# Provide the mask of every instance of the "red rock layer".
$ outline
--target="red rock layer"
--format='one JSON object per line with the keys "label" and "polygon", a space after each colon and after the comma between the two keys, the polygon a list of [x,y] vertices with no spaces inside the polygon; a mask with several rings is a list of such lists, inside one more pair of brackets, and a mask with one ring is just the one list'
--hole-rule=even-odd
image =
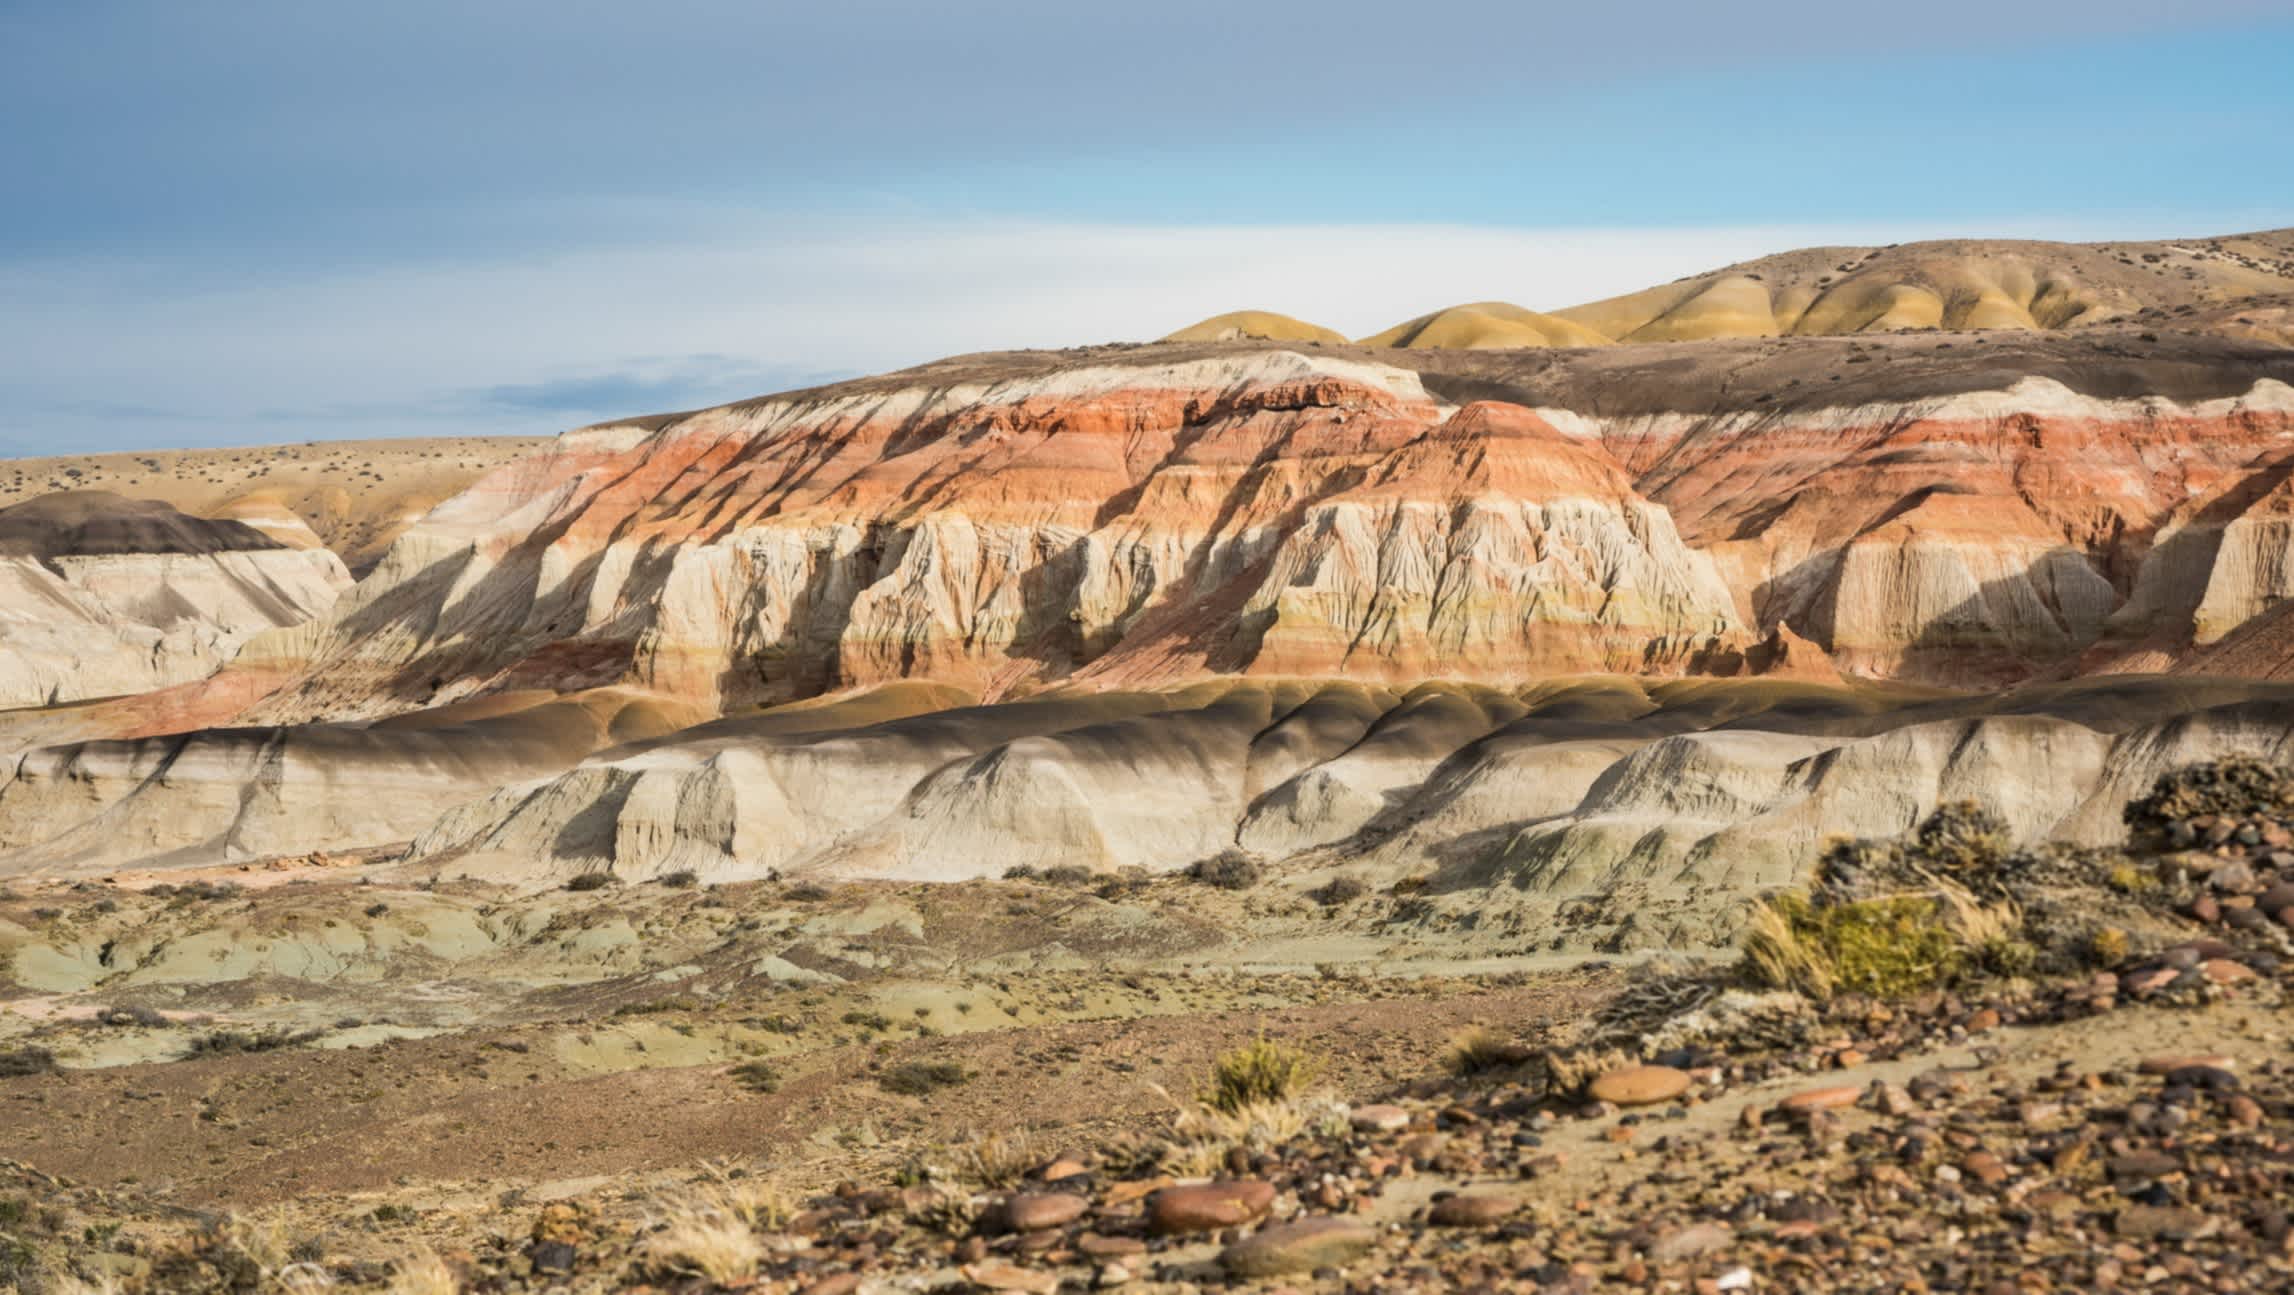
{"label": "red rock layer", "polygon": [[262,723],[380,715],[495,689],[631,686],[730,708],[900,678],[933,678],[995,697],[1061,680],[1130,687],[1228,672],[1513,681],[1574,672],[1833,671],[1973,684],[2106,665],[2144,643],[2171,657],[2294,591],[2294,532],[2270,455],[2294,429],[2294,394],[2275,382],[2215,401],[2099,400],[2033,377],[1996,391],[1776,414],[1741,392],[1724,408],[1607,418],[1489,402],[1443,407],[1408,369],[1279,350],[1232,349],[1102,364],[926,373],[567,435],[546,453],[502,468],[435,512],[324,622],[256,641],[246,658],[288,669],[293,681],[245,713]]}

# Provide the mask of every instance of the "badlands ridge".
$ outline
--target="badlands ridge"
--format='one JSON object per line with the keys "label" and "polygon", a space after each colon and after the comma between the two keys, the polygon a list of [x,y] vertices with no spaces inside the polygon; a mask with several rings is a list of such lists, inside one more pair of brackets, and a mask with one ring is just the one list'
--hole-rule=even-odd
{"label": "badlands ridge", "polygon": [[0,875],[81,875],[357,852],[398,874],[555,886],[580,873],[965,879],[1024,865],[1168,871],[1237,851],[1272,865],[1285,886],[1423,878],[1425,921],[1451,910],[1559,942],[1692,946],[1724,941],[1745,898],[1793,879],[1828,836],[1901,832],[1939,800],[1982,800],[2027,839],[2110,840],[2119,807],[2166,767],[2229,752],[2294,749],[2294,474],[2294,354],[2271,335],[2288,235],[2039,253],[2017,245],[1804,251],[1551,316],[1492,305],[1417,319],[1359,345],[1273,315],[1234,316],[1157,345],[968,356],[876,378],[478,451],[403,450],[366,491],[321,505],[313,486],[165,492],[108,479],[42,495],[43,464],[0,517],[1,661]]}

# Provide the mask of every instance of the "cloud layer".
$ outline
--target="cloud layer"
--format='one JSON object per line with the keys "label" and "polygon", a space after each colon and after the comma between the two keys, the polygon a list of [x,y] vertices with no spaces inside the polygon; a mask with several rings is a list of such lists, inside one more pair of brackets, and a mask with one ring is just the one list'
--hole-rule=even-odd
{"label": "cloud layer", "polygon": [[[0,275],[0,350],[17,361],[0,386],[0,452],[253,443],[332,437],[487,432],[542,434],[609,417],[702,406],[975,350],[1146,340],[1228,308],[1279,309],[1360,336],[1436,306],[1493,298],[1549,308],[1629,290],[1791,246],[1902,241],[1977,232],[1944,226],[1848,225],[1619,230],[1516,230],[1434,226],[1171,227],[1023,222],[785,222],[760,230],[734,212],[691,212],[680,240],[606,244],[477,266],[458,262],[290,276],[179,291],[147,265],[86,261]],[[1981,233],[2107,238],[2156,232],[2050,219]]]}

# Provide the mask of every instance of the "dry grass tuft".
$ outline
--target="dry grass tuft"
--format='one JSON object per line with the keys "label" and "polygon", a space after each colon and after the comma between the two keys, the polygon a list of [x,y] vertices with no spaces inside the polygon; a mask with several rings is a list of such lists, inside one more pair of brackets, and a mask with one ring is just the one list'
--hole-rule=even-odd
{"label": "dry grass tuft", "polygon": [[460,1288],[459,1280],[453,1271],[437,1253],[425,1245],[400,1258],[393,1268],[386,1295],[456,1295]]}
{"label": "dry grass tuft", "polygon": [[734,1169],[721,1162],[707,1162],[701,1168],[710,1180],[709,1185],[694,1193],[695,1204],[738,1221],[753,1231],[768,1232],[785,1228],[798,1212],[796,1202],[777,1184],[751,1175],[736,1175]]}
{"label": "dry grass tuft", "polygon": [[989,1189],[1006,1190],[1019,1184],[1047,1156],[1032,1133],[1022,1129],[974,1134],[956,1149],[956,1173],[963,1179]]}
{"label": "dry grass tuft", "polygon": [[661,1226],[644,1242],[643,1253],[656,1268],[683,1275],[702,1277],[721,1286],[749,1280],[766,1253],[756,1233],[726,1204],[710,1199],[712,1193],[703,1193],[660,1206]]}
{"label": "dry grass tuft", "polygon": [[1454,1035],[1444,1052],[1444,1064],[1449,1073],[1460,1078],[1467,1078],[1518,1065],[1525,1059],[1524,1051],[1487,1026],[1476,1023]]}

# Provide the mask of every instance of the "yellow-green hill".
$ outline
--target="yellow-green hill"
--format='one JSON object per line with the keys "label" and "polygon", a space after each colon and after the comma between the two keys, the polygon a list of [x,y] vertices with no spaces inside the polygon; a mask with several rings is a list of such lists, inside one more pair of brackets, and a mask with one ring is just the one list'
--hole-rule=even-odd
{"label": "yellow-green hill", "polygon": [[1501,349],[1603,346],[1612,339],[1590,326],[1501,302],[1486,302],[1458,306],[1416,318],[1361,340],[1363,345],[1400,348]]}
{"label": "yellow-green hill", "polygon": [[1188,342],[1254,340],[1317,342],[1344,344],[1349,340],[1338,332],[1276,312],[1245,310],[1215,316],[1169,334],[1161,340],[1168,342]]}

